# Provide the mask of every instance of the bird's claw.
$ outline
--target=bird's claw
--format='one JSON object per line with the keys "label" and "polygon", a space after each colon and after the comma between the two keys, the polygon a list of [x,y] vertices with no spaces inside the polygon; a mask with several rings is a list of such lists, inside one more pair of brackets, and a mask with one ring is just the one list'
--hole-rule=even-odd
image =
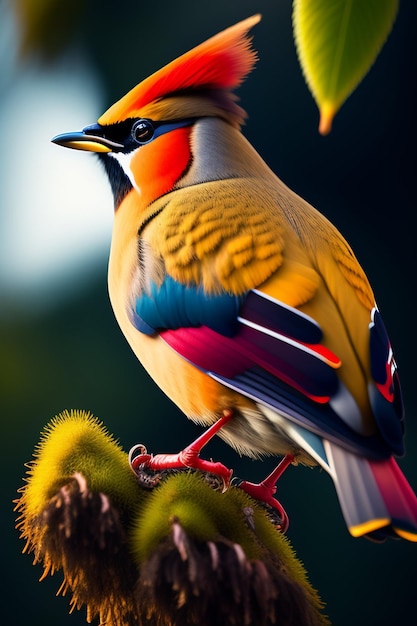
{"label": "bird's claw", "polygon": [[287,454],[273,471],[261,482],[257,484],[235,478],[235,484],[254,499],[265,503],[277,511],[280,518],[279,529],[283,534],[287,531],[289,524],[289,518],[284,508],[278,500],[274,496],[277,489],[276,482],[292,462],[294,462],[294,454]]}
{"label": "bird's claw", "polygon": [[142,444],[135,444],[130,450],[128,456],[129,464],[135,473],[138,468],[142,465],[148,465],[151,459],[152,459],[152,455],[148,453],[146,447]]}
{"label": "bird's claw", "polygon": [[199,470],[206,473],[211,473],[220,477],[223,482],[223,493],[229,487],[232,475],[232,471],[221,463],[205,460],[199,457],[201,450],[220,429],[229,421],[232,416],[232,411],[226,410],[221,418],[209,427],[204,433],[188,446],[176,454],[163,454],[153,455],[148,453],[146,447],[142,444],[138,444],[132,447],[129,453],[129,462],[131,467],[136,474],[142,465],[143,466],[152,470],[159,471],[166,469],[178,469],[189,468]]}
{"label": "bird's claw", "polygon": [[223,482],[223,487],[222,492],[226,491],[230,485],[233,471],[221,463],[202,459],[199,456],[199,450],[195,450],[192,445],[187,447],[178,454],[178,459],[185,467],[200,470],[200,471],[210,473],[220,477]]}
{"label": "bird's claw", "polygon": [[280,520],[277,526],[282,534],[287,531],[289,524],[289,517],[281,503],[277,499],[273,497],[276,492],[276,486],[272,487],[267,487],[261,483],[257,484],[239,479],[234,479],[233,484],[245,491],[250,496],[257,501],[266,503],[270,507],[276,510]]}
{"label": "bird's claw", "polygon": [[[132,447],[129,453],[129,462],[131,467],[135,473],[142,467],[157,471],[168,469],[180,469],[187,468],[194,469],[213,474],[220,477],[223,483],[223,487],[222,492],[226,491],[229,486],[233,472],[221,463],[206,460],[199,458],[198,453],[190,446],[186,448],[177,454],[160,454],[154,455],[147,453],[146,448],[141,445]],[[140,454],[135,454],[137,450]]]}

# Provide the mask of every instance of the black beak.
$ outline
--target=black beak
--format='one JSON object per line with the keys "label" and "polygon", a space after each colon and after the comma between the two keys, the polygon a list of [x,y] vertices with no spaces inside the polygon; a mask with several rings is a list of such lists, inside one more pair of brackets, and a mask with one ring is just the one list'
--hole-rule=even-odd
{"label": "black beak", "polygon": [[124,148],[123,144],[115,142],[107,138],[103,134],[99,134],[105,129],[97,124],[85,128],[80,132],[73,132],[61,134],[53,137],[51,141],[55,144],[70,148],[75,149],[99,153],[103,153],[115,151],[119,151]]}

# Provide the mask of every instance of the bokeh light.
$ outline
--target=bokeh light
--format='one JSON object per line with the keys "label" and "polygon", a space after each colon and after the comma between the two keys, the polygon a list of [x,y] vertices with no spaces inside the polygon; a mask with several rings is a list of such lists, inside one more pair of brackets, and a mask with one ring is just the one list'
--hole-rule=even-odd
{"label": "bokeh light", "polygon": [[101,167],[92,154],[79,155],[59,148],[50,141],[54,135],[67,130],[77,130],[96,120],[100,112],[100,88],[96,76],[78,58],[47,71],[32,66],[9,77],[9,85],[0,102],[0,133],[3,149],[1,158],[2,182],[0,189],[0,293],[7,298],[38,309],[63,296],[89,274],[89,268],[98,256],[106,257],[109,245],[113,213],[111,192]]}

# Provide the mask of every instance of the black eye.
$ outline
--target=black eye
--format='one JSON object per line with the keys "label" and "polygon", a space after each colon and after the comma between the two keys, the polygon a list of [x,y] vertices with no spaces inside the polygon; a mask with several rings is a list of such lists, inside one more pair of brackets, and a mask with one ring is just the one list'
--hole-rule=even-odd
{"label": "black eye", "polygon": [[132,127],[131,134],[134,140],[141,144],[151,141],[154,135],[155,130],[151,120],[145,119],[140,119],[135,122]]}

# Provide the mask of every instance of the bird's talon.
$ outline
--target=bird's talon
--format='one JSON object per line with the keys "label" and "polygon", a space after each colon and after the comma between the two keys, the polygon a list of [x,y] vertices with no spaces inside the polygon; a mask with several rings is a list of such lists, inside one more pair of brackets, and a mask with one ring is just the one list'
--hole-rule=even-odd
{"label": "bird's talon", "polygon": [[255,484],[239,479],[238,479],[233,483],[244,491],[251,497],[259,502],[263,502],[274,510],[278,515],[280,521],[276,525],[278,530],[283,533],[287,531],[289,524],[289,518],[284,508],[279,501],[272,496],[276,493],[276,487],[266,487],[263,483]]}
{"label": "bird's talon", "polygon": [[131,448],[128,455],[129,465],[136,474],[137,469],[142,465],[149,465],[153,455],[147,453],[146,447],[142,444],[137,444]]}
{"label": "bird's talon", "polygon": [[225,477],[222,476],[223,482],[223,487],[221,493],[225,493],[231,485],[232,479],[233,470],[229,470],[229,476],[225,478]]}
{"label": "bird's talon", "polygon": [[132,460],[131,467],[135,473],[140,466],[150,466],[151,464],[152,455],[146,454],[148,455],[139,455]]}
{"label": "bird's talon", "polygon": [[279,514],[280,521],[276,527],[284,534],[289,527],[289,518],[284,508],[279,501],[274,498],[277,490],[276,482],[293,461],[295,457],[291,454],[287,454],[273,471],[261,482],[257,484],[235,478],[233,482],[236,486],[244,490],[250,496],[254,499],[265,503]]}

